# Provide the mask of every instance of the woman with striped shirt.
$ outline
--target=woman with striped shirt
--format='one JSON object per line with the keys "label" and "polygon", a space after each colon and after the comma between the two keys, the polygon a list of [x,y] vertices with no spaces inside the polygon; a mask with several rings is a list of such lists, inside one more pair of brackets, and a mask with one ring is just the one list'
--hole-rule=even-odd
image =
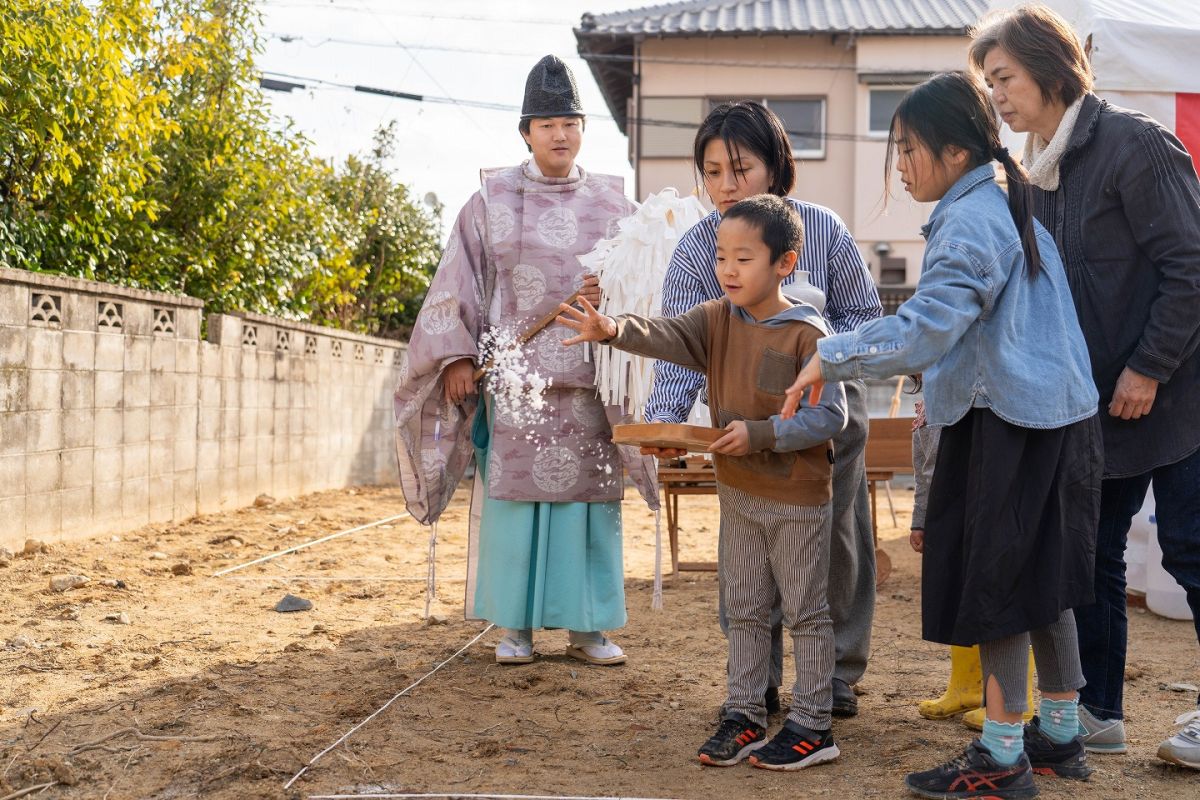
{"label": "woman with striped shirt", "polygon": [[[663,316],[679,316],[701,303],[724,295],[715,274],[716,233],[721,214],[735,203],[753,195],[767,193],[785,198],[799,213],[804,227],[804,241],[795,272],[783,282],[791,283],[799,271],[808,271],[810,282],[827,296],[824,314],[834,333],[844,333],[882,314],[878,293],[856,243],[841,219],[828,208],[786,197],[795,186],[796,172],[791,143],[780,119],[762,104],[749,100],[717,105],[700,126],[694,142],[694,163],[715,210],[683,236],[672,258],[664,284]],[[863,456],[867,432],[867,409],[864,383],[848,380],[846,387],[850,423],[834,441],[837,462],[834,467],[829,599],[835,639],[836,662],[833,683],[833,714],[853,717],[858,705],[852,687],[865,672],[875,598],[875,560]],[[685,422],[706,381],[702,374],[662,361],[656,363],[654,387],[644,413],[648,422]],[[765,702],[771,712],[779,709],[783,646],[778,596],[772,612],[772,660]],[[723,598],[719,609],[722,630],[728,629]],[[660,451],[660,455],[683,455],[674,451]]]}

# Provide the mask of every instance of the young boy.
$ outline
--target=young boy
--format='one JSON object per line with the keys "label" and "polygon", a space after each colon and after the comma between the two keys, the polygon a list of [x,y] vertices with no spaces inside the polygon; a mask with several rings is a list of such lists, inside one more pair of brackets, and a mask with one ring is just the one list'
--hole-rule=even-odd
{"label": "young boy", "polygon": [[[829,555],[832,439],[848,421],[842,384],[827,385],[819,403],[786,422],[778,416],[785,389],[827,331],[820,313],[809,305],[787,299],[780,284],[793,270],[804,239],[800,216],[778,196],[758,195],[731,206],[723,215],[717,235],[716,272],[725,294],[676,318],[605,317],[584,301],[583,311],[564,305],[559,321],[580,334],[563,342],[564,346],[592,340],[706,373],[712,423],[727,432],[712,445],[721,511],[721,558],[726,574],[724,589],[729,618],[728,696],[717,732],[698,750],[702,764],[728,767],[751,755],[751,764],[767,769],[794,770],[833,760],[840,753],[830,734],[834,648],[827,596],[827,561]],[[777,590],[781,594],[784,622],[793,639],[796,674],[790,711],[783,728],[767,743],[765,698],[771,642],[770,611]]]}

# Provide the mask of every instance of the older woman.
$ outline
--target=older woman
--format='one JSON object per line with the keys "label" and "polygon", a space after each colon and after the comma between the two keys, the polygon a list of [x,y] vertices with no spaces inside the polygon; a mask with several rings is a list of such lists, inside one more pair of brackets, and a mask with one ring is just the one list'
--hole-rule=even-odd
{"label": "older woman", "polygon": [[[1077,36],[1063,19],[1042,5],[1024,6],[992,20],[975,33],[969,57],[992,89],[993,104],[1013,131],[1029,133],[1024,160],[1035,188],[1035,214],[1053,236],[1064,261],[1100,396],[1105,450],[1105,465],[1097,543],[1094,604],[1076,609],[1082,665],[1087,685],[1081,692],[1080,729],[1089,751],[1125,752],[1122,700],[1127,630],[1124,550],[1131,521],[1153,483],[1163,565],[1184,588],[1200,634],[1200,352],[1200,188],[1190,155],[1173,134],[1143,114],[1110,105],[1093,94],[1091,70]],[[1159,747],[1160,759],[1200,770],[1200,709],[1179,717],[1182,729]]]}

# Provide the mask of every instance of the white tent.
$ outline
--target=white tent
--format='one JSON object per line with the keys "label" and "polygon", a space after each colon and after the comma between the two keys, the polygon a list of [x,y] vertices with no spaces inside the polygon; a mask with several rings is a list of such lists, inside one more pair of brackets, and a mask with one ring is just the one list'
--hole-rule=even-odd
{"label": "white tent", "polygon": [[[1188,0],[1042,0],[1069,21],[1089,48],[1098,95],[1117,105],[1143,112],[1174,131],[1183,142],[1200,168],[1200,1]],[[1017,3],[1000,1],[992,3],[992,7],[1011,7]]]}

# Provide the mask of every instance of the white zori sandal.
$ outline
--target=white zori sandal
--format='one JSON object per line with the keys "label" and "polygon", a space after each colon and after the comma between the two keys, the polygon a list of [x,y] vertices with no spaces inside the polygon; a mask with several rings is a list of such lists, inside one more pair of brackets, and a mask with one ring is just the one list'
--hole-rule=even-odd
{"label": "white zori sandal", "polygon": [[565,651],[567,656],[595,665],[616,665],[623,664],[627,661],[627,657],[621,648],[609,639],[601,632],[583,632],[569,631],[569,645]]}
{"label": "white zori sandal", "polygon": [[528,664],[534,661],[532,637],[532,631],[528,629],[524,630],[505,629],[505,634],[495,648],[495,661],[499,664]]}

